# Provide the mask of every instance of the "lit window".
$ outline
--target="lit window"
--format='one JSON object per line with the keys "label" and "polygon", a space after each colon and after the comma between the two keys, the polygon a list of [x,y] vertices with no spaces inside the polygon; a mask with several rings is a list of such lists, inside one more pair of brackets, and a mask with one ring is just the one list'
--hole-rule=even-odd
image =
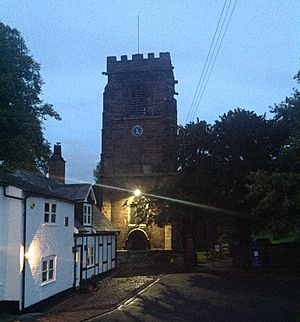
{"label": "lit window", "polygon": [[94,264],[94,248],[93,246],[89,246],[88,248],[87,259],[87,266],[95,265]]}
{"label": "lit window", "polygon": [[92,205],[88,204],[84,204],[83,207],[83,225],[90,226],[92,225]]}
{"label": "lit window", "polygon": [[47,223],[52,222],[50,223],[55,223],[56,221],[56,204],[52,203],[45,203],[44,208],[44,222]]}
{"label": "lit window", "polygon": [[56,275],[56,256],[50,256],[42,259],[42,284],[50,282],[55,281]]}

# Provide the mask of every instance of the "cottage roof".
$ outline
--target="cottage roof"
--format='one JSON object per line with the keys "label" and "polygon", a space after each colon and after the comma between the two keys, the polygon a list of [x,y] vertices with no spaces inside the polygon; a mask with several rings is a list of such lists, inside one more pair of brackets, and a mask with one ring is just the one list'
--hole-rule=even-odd
{"label": "cottage roof", "polygon": [[96,230],[98,232],[117,232],[118,230],[113,225],[105,216],[100,210],[98,207],[94,206],[93,211],[93,226]]}
{"label": "cottage roof", "polygon": [[87,201],[87,199],[90,192],[94,201],[96,200],[94,193],[92,189],[92,184],[84,183],[82,184],[62,184],[57,187],[56,188],[56,192],[57,191],[61,193],[70,199],[78,202],[83,201],[81,202]]}
{"label": "cottage roof", "polygon": [[74,222],[75,229],[76,228],[79,230],[83,230],[84,228],[84,227],[75,217]]}
{"label": "cottage roof", "polygon": [[78,202],[79,201],[86,201],[89,194],[91,191],[93,200],[96,199],[92,190],[92,184],[66,184],[60,183],[54,179],[50,179],[38,174],[23,170],[17,170],[14,172],[6,172],[0,169],[0,184],[9,185],[13,185],[24,190],[24,191],[52,197],[55,197]]}
{"label": "cottage roof", "polygon": [[42,195],[70,200],[72,200],[62,193],[56,188],[61,185],[55,180],[49,179],[39,174],[38,174],[23,170],[17,170],[14,172],[6,172],[0,169],[0,184],[7,185],[12,185],[24,190],[24,191],[41,195]]}

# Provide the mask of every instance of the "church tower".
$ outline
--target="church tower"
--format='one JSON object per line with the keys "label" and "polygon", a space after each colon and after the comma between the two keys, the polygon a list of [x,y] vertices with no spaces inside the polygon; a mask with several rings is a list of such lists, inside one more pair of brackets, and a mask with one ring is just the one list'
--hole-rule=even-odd
{"label": "church tower", "polygon": [[[107,70],[104,74],[109,78],[104,92],[103,103],[102,151],[101,158],[101,183],[130,190],[139,189],[143,192],[155,193],[155,189],[174,172],[174,162],[171,148],[176,140],[177,114],[175,95],[175,81],[171,62],[170,53],[161,53],[156,58],[153,53],[149,53],[147,59],[141,54],[134,54],[131,60],[123,55],[119,61],[114,57],[107,57]],[[132,194],[122,191],[103,189],[103,212],[121,232],[118,238],[118,249],[139,249],[148,248],[155,249],[171,249],[171,227],[167,226],[163,228],[155,227],[150,228],[142,224],[136,225],[130,215],[131,209],[128,204]]]}

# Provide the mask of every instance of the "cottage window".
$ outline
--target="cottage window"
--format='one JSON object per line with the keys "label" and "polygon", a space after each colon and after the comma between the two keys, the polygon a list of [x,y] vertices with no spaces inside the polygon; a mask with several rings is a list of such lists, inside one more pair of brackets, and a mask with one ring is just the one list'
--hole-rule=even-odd
{"label": "cottage window", "polygon": [[94,248],[93,246],[89,246],[88,248],[87,257],[87,266],[95,265],[94,264]]}
{"label": "cottage window", "polygon": [[65,217],[65,227],[68,227],[69,225],[69,217]]}
{"label": "cottage window", "polygon": [[87,226],[91,226],[92,224],[92,205],[88,204],[84,204],[83,207],[83,225]]}
{"label": "cottage window", "polygon": [[56,277],[56,256],[49,256],[45,258],[43,258],[42,263],[42,284],[55,281]]}
{"label": "cottage window", "polygon": [[56,221],[56,204],[54,203],[45,203],[44,208],[44,222],[47,223],[55,223]]}

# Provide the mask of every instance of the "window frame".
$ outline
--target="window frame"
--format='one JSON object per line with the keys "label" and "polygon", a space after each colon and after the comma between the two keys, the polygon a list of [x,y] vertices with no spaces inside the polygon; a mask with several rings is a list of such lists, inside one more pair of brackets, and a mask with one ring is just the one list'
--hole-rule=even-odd
{"label": "window frame", "polygon": [[[57,256],[55,255],[49,255],[51,256],[44,257],[42,258],[41,265],[41,284],[42,286],[56,281],[56,276],[57,260]],[[52,261],[52,266],[51,264]],[[45,262],[45,266],[44,264]]]}
{"label": "window frame", "polygon": [[87,254],[86,261],[87,267],[90,267],[95,265],[95,249],[94,245],[91,245],[87,247]]}
{"label": "window frame", "polygon": [[[91,204],[85,203],[83,205],[83,225],[86,226],[92,226],[92,220],[93,208]],[[87,208],[88,212],[86,214],[86,210]]]}
{"label": "window frame", "polygon": [[[48,201],[44,203],[44,220],[43,220],[45,224],[56,224],[57,222],[57,203],[55,202]],[[47,217],[47,221],[46,219]],[[46,206],[47,205],[49,206]]]}

